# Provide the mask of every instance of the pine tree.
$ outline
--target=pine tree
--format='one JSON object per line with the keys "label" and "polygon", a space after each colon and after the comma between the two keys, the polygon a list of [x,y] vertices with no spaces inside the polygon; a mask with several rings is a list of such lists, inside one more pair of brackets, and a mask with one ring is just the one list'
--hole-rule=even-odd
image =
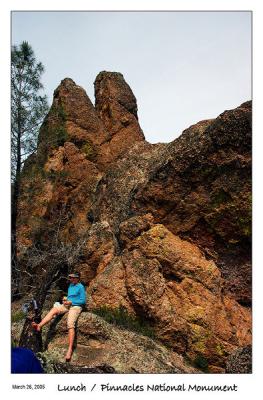
{"label": "pine tree", "polygon": [[18,201],[20,190],[20,177],[24,162],[28,156],[36,150],[38,131],[41,124],[48,110],[47,96],[39,94],[43,88],[43,86],[40,81],[41,76],[44,72],[44,68],[41,62],[37,62],[32,47],[25,41],[18,46],[12,46],[11,59],[11,171],[12,193],[12,221],[11,225],[12,243],[12,280],[17,282],[18,276],[17,272],[16,241],[17,209]]}

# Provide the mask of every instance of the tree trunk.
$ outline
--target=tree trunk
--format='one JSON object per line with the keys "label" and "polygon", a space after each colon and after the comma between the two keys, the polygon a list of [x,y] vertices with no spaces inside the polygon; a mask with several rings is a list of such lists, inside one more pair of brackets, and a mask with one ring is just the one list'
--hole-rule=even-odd
{"label": "tree trunk", "polygon": [[20,111],[18,111],[18,130],[17,147],[16,156],[17,154],[16,167],[15,180],[13,186],[12,196],[11,211],[11,262],[12,284],[12,300],[18,296],[19,292],[19,285],[20,277],[18,261],[17,256],[17,236],[16,232],[17,224],[18,206],[18,202],[20,191],[20,185],[21,163],[21,134]]}
{"label": "tree trunk", "polygon": [[37,323],[39,323],[41,319],[41,315],[37,312],[38,313],[31,312],[27,317],[23,327],[19,342],[19,346],[31,349],[32,351],[36,353],[42,351],[43,347],[42,338],[41,332],[38,332],[34,331],[31,325],[33,321]]}
{"label": "tree trunk", "polygon": [[43,345],[41,332],[37,332],[33,330],[31,325],[33,321],[37,323],[41,322],[41,315],[48,291],[60,266],[58,263],[57,265],[48,272],[47,273],[45,279],[42,280],[37,289],[34,298],[37,302],[38,308],[34,312],[34,310],[30,312],[25,321],[21,335],[20,334],[19,346],[24,347],[30,348],[33,352],[38,352],[43,350]]}

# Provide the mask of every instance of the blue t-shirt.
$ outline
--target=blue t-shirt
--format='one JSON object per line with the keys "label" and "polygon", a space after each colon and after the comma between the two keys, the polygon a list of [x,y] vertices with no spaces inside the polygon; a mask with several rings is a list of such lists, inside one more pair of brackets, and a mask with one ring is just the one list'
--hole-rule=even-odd
{"label": "blue t-shirt", "polygon": [[67,299],[72,302],[72,305],[82,306],[83,305],[86,303],[86,292],[84,287],[81,283],[77,283],[75,286],[72,282],[69,286],[68,291]]}
{"label": "blue t-shirt", "polygon": [[33,352],[29,349],[20,347],[16,347],[11,349],[11,373],[43,373],[43,369],[40,362]]}

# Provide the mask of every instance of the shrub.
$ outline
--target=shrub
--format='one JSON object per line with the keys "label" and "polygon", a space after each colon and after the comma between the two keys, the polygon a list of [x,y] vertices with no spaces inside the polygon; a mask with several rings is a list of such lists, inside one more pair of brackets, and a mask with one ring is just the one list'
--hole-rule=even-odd
{"label": "shrub", "polygon": [[69,176],[69,172],[64,170],[60,171],[57,171],[51,170],[47,172],[45,172],[45,178],[49,179],[52,183],[57,183],[58,181],[62,181],[62,182]]}
{"label": "shrub", "polygon": [[11,316],[11,322],[13,323],[22,321],[25,317],[25,315],[23,311],[18,311],[14,313]]}
{"label": "shrub", "polygon": [[96,160],[97,153],[95,148],[91,142],[88,141],[80,147],[81,151],[84,152],[87,160],[94,161]]}
{"label": "shrub", "polygon": [[53,350],[53,352],[52,353],[48,352],[38,352],[37,354],[37,358],[38,358],[45,373],[49,374],[56,373],[55,365],[57,361],[61,356],[61,352],[57,349],[58,350]]}
{"label": "shrub", "polygon": [[155,338],[154,329],[145,321],[140,318],[130,315],[127,310],[123,307],[115,308],[110,308],[105,306],[91,310],[98,315],[104,319],[109,323],[134,332],[142,334],[143,336],[147,336],[151,338]]}
{"label": "shrub", "polygon": [[200,354],[198,354],[195,358],[193,363],[195,367],[200,369],[204,372],[209,372],[208,366],[208,362],[206,358]]}

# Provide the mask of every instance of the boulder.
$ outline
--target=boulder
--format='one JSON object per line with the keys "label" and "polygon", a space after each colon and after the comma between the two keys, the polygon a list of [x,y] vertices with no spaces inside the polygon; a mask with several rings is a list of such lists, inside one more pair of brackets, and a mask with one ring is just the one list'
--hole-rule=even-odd
{"label": "boulder", "polygon": [[[77,338],[77,345],[72,357],[71,364],[73,368],[76,366],[81,369],[86,368],[96,369],[100,366],[105,365],[116,373],[197,373],[198,370],[186,364],[182,357],[172,351],[161,344],[154,341],[150,338],[134,332],[122,329],[106,322],[100,317],[91,313],[82,313],[78,321]],[[63,318],[58,324],[55,333],[46,350],[45,357],[52,360],[53,364],[63,363],[67,346],[67,335],[66,318]]]}

